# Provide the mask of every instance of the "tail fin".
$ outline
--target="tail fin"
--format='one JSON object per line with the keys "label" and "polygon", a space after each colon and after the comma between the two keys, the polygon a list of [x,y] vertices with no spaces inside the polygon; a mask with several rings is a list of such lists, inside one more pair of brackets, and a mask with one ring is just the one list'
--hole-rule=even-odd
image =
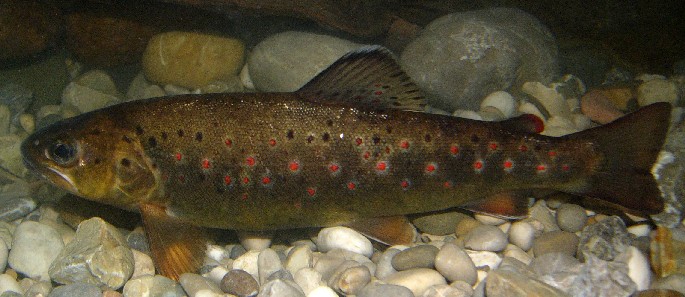
{"label": "tail fin", "polygon": [[600,163],[597,167],[595,173],[590,178],[590,188],[580,194],[605,201],[615,205],[628,212],[639,214],[654,214],[663,211],[664,203],[656,182],[650,170],[653,166],[664,143],[670,120],[671,105],[667,103],[655,103],[641,109],[616,120],[606,125],[566,136],[567,139],[574,139],[592,142],[600,155]]}

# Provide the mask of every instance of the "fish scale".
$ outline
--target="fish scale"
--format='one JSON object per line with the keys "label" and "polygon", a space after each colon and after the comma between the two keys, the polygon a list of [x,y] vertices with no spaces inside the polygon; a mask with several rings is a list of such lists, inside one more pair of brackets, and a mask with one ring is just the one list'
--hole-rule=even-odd
{"label": "fish scale", "polygon": [[129,102],[66,119],[30,135],[20,147],[26,166],[50,182],[78,196],[141,213],[155,263],[160,273],[175,279],[184,272],[195,272],[203,262],[205,245],[211,237],[207,227],[254,231],[341,225],[352,226],[367,236],[389,244],[411,244],[416,232],[403,215],[442,210],[456,206],[501,217],[525,217],[531,190],[554,190],[594,198],[625,211],[642,215],[657,213],[663,209],[663,199],[650,170],[662,146],[668,126],[670,104],[656,103],[606,125],[558,138],[542,136],[542,120],[529,114],[501,122],[485,122],[424,113],[423,95],[385,49],[372,47],[359,49],[341,58],[296,92],[184,95]]}

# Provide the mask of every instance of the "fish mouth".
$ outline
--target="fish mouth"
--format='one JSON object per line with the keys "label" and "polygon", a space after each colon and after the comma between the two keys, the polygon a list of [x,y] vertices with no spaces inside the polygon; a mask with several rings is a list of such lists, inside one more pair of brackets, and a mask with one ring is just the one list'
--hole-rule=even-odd
{"label": "fish mouth", "polygon": [[75,184],[70,177],[66,175],[58,170],[49,166],[38,166],[36,163],[25,157],[24,156],[23,161],[24,165],[32,172],[33,172],[41,178],[49,182],[54,184],[59,187],[72,193],[78,195],[79,192]]}

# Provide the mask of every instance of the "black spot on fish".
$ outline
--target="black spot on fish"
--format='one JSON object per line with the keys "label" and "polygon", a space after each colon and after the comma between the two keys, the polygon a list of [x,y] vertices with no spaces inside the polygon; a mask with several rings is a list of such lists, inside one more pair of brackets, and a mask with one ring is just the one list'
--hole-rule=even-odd
{"label": "black spot on fish", "polygon": [[379,136],[378,135],[374,135],[372,138],[373,144],[377,144],[380,143],[380,139],[381,140]]}
{"label": "black spot on fish", "polygon": [[205,174],[199,174],[198,177],[200,181],[205,181],[206,179],[206,178]]}
{"label": "black spot on fish", "polygon": [[157,164],[153,162],[152,164],[151,162],[151,168],[153,169],[157,169]]}
{"label": "black spot on fish", "polygon": [[542,149],[540,145],[535,145],[534,148],[535,151],[540,151]]}
{"label": "black spot on fish", "polygon": [[478,143],[480,139],[479,139],[478,135],[474,134],[472,134],[471,137],[471,141],[474,143]]}
{"label": "black spot on fish", "polygon": [[127,143],[132,143],[132,139],[125,135],[122,138],[122,140],[126,142]]}
{"label": "black spot on fish", "polygon": [[430,134],[425,134],[424,137],[425,142],[431,142],[432,138]]}
{"label": "black spot on fish", "polygon": [[195,140],[199,142],[201,142],[203,138],[203,136],[202,132],[197,132],[195,136]]}
{"label": "black spot on fish", "polygon": [[225,191],[224,187],[222,186],[217,186],[216,188],[216,192],[219,194],[223,194]]}
{"label": "black spot on fish", "polygon": [[139,125],[138,124],[135,128],[135,131],[137,135],[142,135],[144,132],[143,128]]}
{"label": "black spot on fish", "polygon": [[162,140],[167,140],[168,138],[168,134],[166,132],[162,132],[161,134]]}
{"label": "black spot on fish", "polygon": [[153,148],[157,146],[157,141],[155,137],[149,137],[148,141],[149,145],[149,146]]}
{"label": "black spot on fish", "polygon": [[386,126],[386,133],[391,134],[392,134],[392,128],[390,126]]}
{"label": "black spot on fish", "polygon": [[219,125],[219,123],[218,122],[214,122],[211,124],[215,127],[218,127]]}
{"label": "black spot on fish", "polygon": [[95,158],[94,160],[94,164],[99,164],[101,161],[101,159],[99,158]]}
{"label": "black spot on fish", "polygon": [[130,159],[124,158],[120,160],[120,164],[125,167],[130,167],[131,163]]}
{"label": "black spot on fish", "polygon": [[102,133],[102,130],[98,129],[94,129],[90,131],[90,134],[93,135],[98,135]]}
{"label": "black spot on fish", "polygon": [[333,120],[329,119],[326,121],[326,125],[330,127],[331,126],[333,125]]}
{"label": "black spot on fish", "polygon": [[330,139],[330,134],[327,132],[325,132],[322,136],[322,140],[325,142],[329,141]]}
{"label": "black spot on fish", "polygon": [[313,135],[309,135],[306,140],[308,144],[309,143],[312,143],[314,139],[314,136]]}
{"label": "black spot on fish", "polygon": [[289,138],[289,140],[294,138],[294,131],[292,130],[288,130],[286,136],[288,140]]}
{"label": "black spot on fish", "polygon": [[184,135],[184,130],[180,129],[177,131],[177,133],[179,137],[183,137]]}

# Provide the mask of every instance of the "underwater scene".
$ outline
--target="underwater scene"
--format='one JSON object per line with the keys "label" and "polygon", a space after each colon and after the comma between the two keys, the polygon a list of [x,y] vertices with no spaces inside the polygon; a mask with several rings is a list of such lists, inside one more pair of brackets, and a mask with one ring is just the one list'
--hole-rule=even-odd
{"label": "underwater scene", "polygon": [[0,297],[143,296],[431,297],[566,296],[685,297],[685,6],[683,1],[607,0],[528,1],[512,0],[450,1],[440,0],[163,0],[155,1],[67,0],[1,0],[0,5]]}

